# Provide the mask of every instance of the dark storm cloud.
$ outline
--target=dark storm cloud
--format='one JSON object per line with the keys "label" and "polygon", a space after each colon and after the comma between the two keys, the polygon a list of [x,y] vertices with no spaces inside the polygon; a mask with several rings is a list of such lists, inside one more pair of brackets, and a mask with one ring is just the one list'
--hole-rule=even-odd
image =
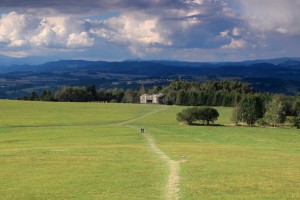
{"label": "dark storm cloud", "polygon": [[178,8],[184,4],[180,1],[172,0],[166,0],[162,1],[158,0],[140,0],[136,1],[128,0],[84,0],[80,1],[76,0],[0,0],[0,9],[2,8],[19,10],[34,9],[52,9],[62,13],[75,14],[84,13],[88,13],[105,12],[109,10],[134,10],[139,9],[143,10],[152,9],[158,9],[169,7],[176,7]]}
{"label": "dark storm cloud", "polygon": [[[101,52],[107,52],[108,45],[120,50],[119,54],[131,52],[130,56],[141,55],[145,56],[172,55],[173,50],[187,60],[191,54],[196,59],[199,54],[212,58],[227,54],[233,59],[243,55],[249,55],[258,56],[257,52],[262,52],[272,58],[275,52],[286,52],[285,56],[292,52],[297,52],[300,36],[300,26],[299,15],[300,4],[299,0],[168,0],[0,0],[0,50],[0,54],[13,55],[31,55],[37,52],[47,52],[51,50],[75,51],[79,49],[87,55],[92,55],[96,48]],[[124,54],[124,58],[129,56]]]}
{"label": "dark storm cloud", "polygon": [[[108,1],[92,0],[81,1],[61,0],[38,0],[28,0],[24,1],[14,0],[2,0],[0,3],[0,8],[15,11],[3,16],[1,21],[2,27],[0,31],[0,42],[7,42],[7,48],[17,49],[26,46],[53,48],[75,48],[82,47],[87,48],[95,45],[100,42],[108,42],[113,44],[126,46],[135,54],[160,52],[165,48],[201,48],[208,49],[219,48],[225,45],[229,47],[233,40],[230,34],[220,34],[225,31],[232,32],[236,25],[241,25],[236,14],[224,0],[141,0],[137,1],[127,0],[112,0]],[[98,17],[93,22],[88,16],[98,16],[105,15],[108,11],[117,13],[107,18]],[[29,25],[36,28],[28,29]],[[79,19],[82,16],[88,19]]]}

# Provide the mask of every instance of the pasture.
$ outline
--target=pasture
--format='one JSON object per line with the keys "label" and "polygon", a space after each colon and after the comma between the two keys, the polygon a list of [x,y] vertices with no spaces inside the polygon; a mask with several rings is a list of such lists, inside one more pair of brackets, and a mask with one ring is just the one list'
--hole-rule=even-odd
{"label": "pasture", "polygon": [[[176,120],[176,113],[182,110],[182,107],[171,106],[117,104],[59,103],[9,101],[0,101],[0,193],[1,199],[145,199],[166,199],[166,187],[170,171],[165,160],[161,159],[149,146],[147,139],[144,135],[139,133],[139,128],[144,127],[147,134],[151,136],[160,150],[173,161],[179,163],[179,199],[273,199],[300,199],[300,131],[295,129],[284,129],[218,126],[213,127],[197,126],[180,126]],[[219,124],[230,124],[231,108],[218,108],[220,115]],[[186,160],[182,161],[182,155],[186,156]]]}

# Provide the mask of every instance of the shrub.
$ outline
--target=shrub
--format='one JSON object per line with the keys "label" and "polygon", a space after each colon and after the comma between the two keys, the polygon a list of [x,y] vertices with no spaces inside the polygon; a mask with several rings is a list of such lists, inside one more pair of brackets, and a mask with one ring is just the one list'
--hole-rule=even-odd
{"label": "shrub", "polygon": [[214,123],[214,121],[218,119],[219,115],[218,111],[216,109],[212,108],[206,108],[192,107],[182,110],[181,112],[177,113],[177,120],[181,122],[186,122],[191,125],[193,122],[198,121],[202,121],[203,123],[207,122],[206,123],[208,126],[210,122]]}
{"label": "shrub", "polygon": [[192,124],[195,120],[196,122],[196,109],[194,106],[193,108],[189,108],[185,109],[178,113],[177,114],[177,120],[181,122],[187,122],[188,124]]}
{"label": "shrub", "polygon": [[298,128],[296,129],[300,129],[300,117],[293,117],[291,120],[291,122],[292,126]]}

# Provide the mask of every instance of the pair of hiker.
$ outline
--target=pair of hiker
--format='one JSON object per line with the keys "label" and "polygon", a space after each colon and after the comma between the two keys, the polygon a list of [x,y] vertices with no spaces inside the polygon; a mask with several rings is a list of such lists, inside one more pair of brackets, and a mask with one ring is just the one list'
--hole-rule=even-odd
{"label": "pair of hiker", "polygon": [[145,130],[143,129],[145,128],[141,128],[140,131],[142,133],[144,133]]}

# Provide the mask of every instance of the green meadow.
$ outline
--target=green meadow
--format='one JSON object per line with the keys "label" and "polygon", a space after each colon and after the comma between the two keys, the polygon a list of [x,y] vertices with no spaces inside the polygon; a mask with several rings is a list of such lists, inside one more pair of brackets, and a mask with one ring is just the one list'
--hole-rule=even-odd
{"label": "green meadow", "polygon": [[[236,199],[252,199],[265,200],[300,199],[300,131],[295,129],[238,127],[226,126],[190,126],[180,125],[176,120],[176,113],[184,108],[176,106],[117,104],[70,103],[25,102],[21,101],[0,101],[0,199],[128,199],[146,199],[166,199],[166,187],[169,171],[168,166],[150,148],[143,134],[139,132],[139,127],[144,127],[146,132],[154,138],[158,148],[173,160],[178,162],[180,167],[179,178],[180,199],[209,199],[231,200]],[[216,124],[230,124],[231,108],[217,108],[221,116]],[[182,156],[186,156],[186,160],[182,160]]]}

